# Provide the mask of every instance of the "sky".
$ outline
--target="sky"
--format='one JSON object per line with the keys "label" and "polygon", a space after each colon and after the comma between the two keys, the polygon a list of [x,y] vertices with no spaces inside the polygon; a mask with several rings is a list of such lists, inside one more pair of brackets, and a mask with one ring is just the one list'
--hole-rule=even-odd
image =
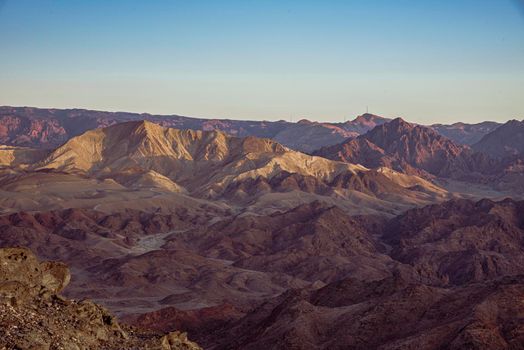
{"label": "sky", "polygon": [[169,1],[101,0],[0,0],[0,105],[90,109],[175,114],[199,117],[241,119],[342,121],[366,112],[392,117],[401,116],[410,121],[421,123],[524,119],[524,1],[516,0],[316,0],[173,0]]}

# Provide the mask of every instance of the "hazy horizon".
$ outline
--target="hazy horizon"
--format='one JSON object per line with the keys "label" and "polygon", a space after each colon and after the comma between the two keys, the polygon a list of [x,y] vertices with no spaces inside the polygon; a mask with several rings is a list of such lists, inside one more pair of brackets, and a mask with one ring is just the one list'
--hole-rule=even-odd
{"label": "hazy horizon", "polygon": [[381,1],[358,2],[354,1],[194,1],[121,1],[103,2],[0,0],[0,66],[0,105],[48,108],[78,108],[210,118],[254,120],[298,120],[304,118],[317,121],[341,122],[367,112],[387,117],[397,117],[423,124],[462,122],[503,121],[524,118],[524,18],[517,1],[465,0],[451,2]]}
{"label": "hazy horizon", "polygon": [[305,116],[301,116],[289,118],[274,118],[270,119],[264,118],[257,119],[224,117],[220,116],[209,116],[189,115],[177,113],[152,113],[145,111],[134,111],[115,109],[116,110],[77,107],[62,107],[42,106],[14,105],[0,104],[0,108],[4,107],[17,108],[55,109],[56,110],[74,110],[74,109],[100,112],[119,113],[144,114],[161,117],[170,117],[175,116],[199,119],[220,120],[251,121],[258,121],[273,122],[282,121],[294,123],[300,122],[302,120],[308,120],[313,122],[326,123],[342,123],[354,120],[360,116],[367,114],[370,114],[390,119],[401,118],[406,121],[412,123],[424,125],[429,125],[442,124],[449,125],[464,122],[462,123],[472,124],[486,122],[495,122],[503,124],[512,120],[524,120],[524,119],[519,117],[500,120],[487,119],[468,123],[461,120],[452,120],[448,122],[443,122],[419,123],[401,115],[391,115],[374,113],[365,111],[361,113],[345,117],[341,120],[330,119],[322,120],[318,120]]}

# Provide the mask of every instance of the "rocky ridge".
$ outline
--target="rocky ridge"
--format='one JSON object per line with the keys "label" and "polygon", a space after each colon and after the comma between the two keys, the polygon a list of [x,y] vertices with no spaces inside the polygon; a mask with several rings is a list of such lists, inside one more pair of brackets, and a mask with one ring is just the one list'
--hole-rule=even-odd
{"label": "rocky ridge", "polygon": [[253,137],[232,137],[218,131],[199,131],[168,128],[146,121],[123,123],[89,131],[72,139],[43,157],[36,158],[22,170],[32,172],[61,173],[116,183],[124,187],[137,190],[147,188],[164,193],[177,193],[203,199],[226,199],[246,206],[271,193],[281,193],[283,198],[294,192],[308,193],[312,197],[348,199],[356,192],[365,200],[395,211],[398,205],[409,206],[446,199],[449,193],[419,177],[405,175],[393,172],[386,174],[382,171],[370,170],[360,165],[338,162],[293,151],[272,140]]}
{"label": "rocky ridge", "polygon": [[67,266],[58,262],[39,262],[30,250],[23,248],[2,248],[0,252],[0,311],[0,348],[9,349],[64,349],[68,350],[99,349],[121,349],[196,350],[201,349],[196,344],[188,340],[184,333],[175,332],[165,335],[142,331],[121,325],[107,310],[98,305],[86,300],[77,301],[66,299],[59,294],[67,285],[71,277]]}
{"label": "rocky ridge", "polygon": [[408,174],[415,174],[426,177],[439,176],[447,177],[457,172],[466,173],[474,173],[476,164],[471,151],[467,146],[458,145],[429,128],[408,123],[398,117],[390,122],[378,126],[362,135],[338,145],[324,148],[313,154],[325,157],[329,159],[345,161],[350,163],[361,164],[369,168],[374,168],[384,166]]}
{"label": "rocky ridge", "polygon": [[[519,301],[523,292],[523,202],[508,199],[500,202],[459,200],[412,209],[397,217],[350,216],[338,208],[321,203],[311,203],[283,212],[266,215],[232,215],[202,226],[161,214],[120,213],[110,215],[77,209],[63,212],[14,214],[2,217],[0,245],[33,244],[41,256],[63,257],[72,264],[76,278],[68,295],[75,294],[75,298],[91,295],[114,311],[127,314],[125,319],[138,325],[164,332],[183,329],[202,346],[218,349],[261,349],[268,346],[275,348],[324,349],[366,348],[397,349],[414,346],[426,348],[519,349],[521,329]],[[126,334],[144,334],[145,339],[161,339],[160,334],[137,331],[119,325]],[[46,286],[36,300],[56,299]],[[186,229],[166,235],[157,233],[178,227]],[[55,276],[66,276],[61,267],[53,269]],[[67,277],[46,277],[47,281],[63,280]],[[157,236],[160,244],[149,244]],[[105,234],[114,230],[115,236]],[[123,240],[126,235],[134,239]]]}

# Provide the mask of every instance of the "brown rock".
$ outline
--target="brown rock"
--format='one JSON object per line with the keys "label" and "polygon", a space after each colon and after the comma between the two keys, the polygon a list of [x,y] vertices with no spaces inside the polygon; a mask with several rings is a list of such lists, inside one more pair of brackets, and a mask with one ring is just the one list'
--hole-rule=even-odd
{"label": "brown rock", "polygon": [[65,287],[70,278],[68,268],[63,263],[49,262],[39,263],[30,250],[22,248],[5,248],[0,250],[0,309],[0,349],[66,349],[77,350],[100,349],[154,349],[193,350],[200,349],[196,344],[188,340],[185,333],[175,332],[163,338],[158,334],[122,328],[114,317],[103,308],[89,301],[66,301],[54,294]]}
{"label": "brown rock", "polygon": [[192,342],[187,339],[187,334],[177,331],[175,332],[171,332],[162,338],[161,343],[162,350],[202,350],[197,344]]}

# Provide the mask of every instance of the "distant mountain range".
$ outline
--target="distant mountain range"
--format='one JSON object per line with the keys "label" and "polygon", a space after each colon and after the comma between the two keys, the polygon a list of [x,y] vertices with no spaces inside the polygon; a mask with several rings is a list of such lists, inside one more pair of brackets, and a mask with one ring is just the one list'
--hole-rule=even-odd
{"label": "distant mountain range", "polygon": [[166,127],[207,131],[218,130],[237,137],[253,136],[273,139],[286,146],[296,150],[309,152],[324,146],[339,143],[349,137],[355,136],[389,120],[369,114],[358,117],[354,120],[343,123],[323,123],[304,120],[294,123],[283,121],[249,121],[218,119],[203,119],[186,117],[175,115],[164,116],[144,114],[117,112],[106,112],[76,109],[65,110],[55,109],[43,109],[27,107],[0,107],[0,144],[38,148],[55,148],[69,139],[91,129],[104,127],[118,123],[129,121],[147,120]]}
{"label": "distant mountain range", "polygon": [[[265,153],[264,146],[284,154],[291,154],[281,146],[322,157],[351,164],[360,164],[369,169],[388,168],[401,173],[418,176],[432,181],[436,178],[446,178],[489,185],[498,190],[519,190],[524,187],[521,173],[522,165],[522,122],[512,121],[490,130],[499,124],[489,122],[470,125],[462,124],[425,126],[409,123],[399,118],[392,120],[369,114],[365,114],[345,123],[321,123],[302,120],[296,123],[197,119],[177,116],[154,116],[146,114],[116,113],[81,110],[62,110],[3,107],[0,110],[0,141],[5,143],[2,154],[4,161],[14,164],[49,147],[65,144],[55,150],[47,161],[56,168],[67,171],[72,167],[102,177],[111,177],[126,185],[133,183],[152,184],[185,193],[186,189],[199,187],[202,193],[217,195],[217,190],[235,197],[241,192],[251,193],[257,188],[282,188],[292,181],[298,186],[318,194],[328,191],[324,186],[349,186],[334,175],[325,175],[320,184],[318,176],[312,181],[311,171],[306,171],[310,163],[297,173],[298,158],[266,166],[279,166],[279,176],[268,176],[265,170],[249,170],[259,175],[238,181],[229,175],[205,190],[200,188],[204,181],[195,181],[195,173],[187,172],[181,164],[174,166],[177,170],[164,168],[162,159],[191,159],[193,170],[198,171],[199,157],[219,168],[222,164],[230,164],[230,147],[244,147],[235,145],[242,137],[255,136],[241,141]],[[185,145],[190,138],[204,143],[189,147],[201,147],[194,153],[195,149],[173,149],[172,144]],[[439,130],[462,140],[480,139],[471,146],[462,144],[441,134]],[[147,155],[147,166],[133,158],[135,154]],[[35,149],[22,151],[5,147],[26,146]],[[128,171],[131,163],[142,171]],[[88,129],[86,134],[79,138],[72,136],[81,133]],[[277,141],[272,144],[268,141],[261,141],[261,137]],[[238,161],[247,154],[240,150]],[[180,130],[197,130],[185,132],[174,131],[173,126]],[[145,118],[159,123],[144,122]],[[119,124],[118,128],[104,127]],[[101,132],[90,131],[96,129],[105,130]],[[118,122],[130,120],[127,124]],[[190,183],[183,179],[191,179]]]}
{"label": "distant mountain range", "polygon": [[382,169],[368,169],[359,165],[332,161],[325,158],[312,156],[289,149],[272,140],[250,136],[242,138],[230,136],[220,131],[199,131],[168,128],[146,121],[132,121],[92,130],[71,139],[58,148],[43,154],[30,149],[0,149],[0,160],[4,158],[4,165],[37,172],[51,179],[59,173],[75,174],[106,181],[110,180],[128,188],[153,188],[158,190],[190,195],[194,197],[210,199],[226,198],[238,202],[253,201],[270,193],[282,193],[284,198],[295,191],[307,193],[313,196],[331,197],[350,202],[356,191],[361,197],[359,202],[370,202],[369,207],[395,207],[401,204],[410,205],[446,197],[446,191],[420,178]]}
{"label": "distant mountain range", "polygon": [[471,145],[479,141],[483,136],[488,134],[493,131],[501,125],[501,123],[488,121],[474,124],[463,123],[459,122],[450,125],[438,124],[429,125],[440,134],[450,139],[459,144]]}
{"label": "distant mountain range", "polygon": [[390,168],[403,173],[420,176],[428,179],[445,178],[488,184],[498,189],[508,189],[520,192],[524,184],[522,141],[522,128],[523,122],[511,121],[501,126],[485,136],[472,146],[461,145],[437,133],[433,128],[408,123],[398,117],[392,121],[378,126],[364,134],[347,140],[339,144],[325,147],[312,154],[353,164],[361,164],[369,168],[384,167]]}
{"label": "distant mountain range", "polygon": [[[5,107],[0,107],[0,144],[38,148],[52,148],[60,145],[67,140],[88,130],[127,121],[147,120],[168,127],[208,131],[219,130],[233,136],[253,136],[273,139],[285,146],[304,152],[311,152],[325,146],[337,144],[348,138],[360,135],[390,120],[373,114],[364,114],[344,123],[326,123],[304,120],[294,123],[283,121],[249,121],[218,119],[202,119],[171,115],[164,116],[121,112],[106,112],[78,109],[44,109],[28,107]],[[451,125],[434,124],[430,127],[457,143],[471,145],[501,125],[492,121],[475,124],[456,123]]]}

